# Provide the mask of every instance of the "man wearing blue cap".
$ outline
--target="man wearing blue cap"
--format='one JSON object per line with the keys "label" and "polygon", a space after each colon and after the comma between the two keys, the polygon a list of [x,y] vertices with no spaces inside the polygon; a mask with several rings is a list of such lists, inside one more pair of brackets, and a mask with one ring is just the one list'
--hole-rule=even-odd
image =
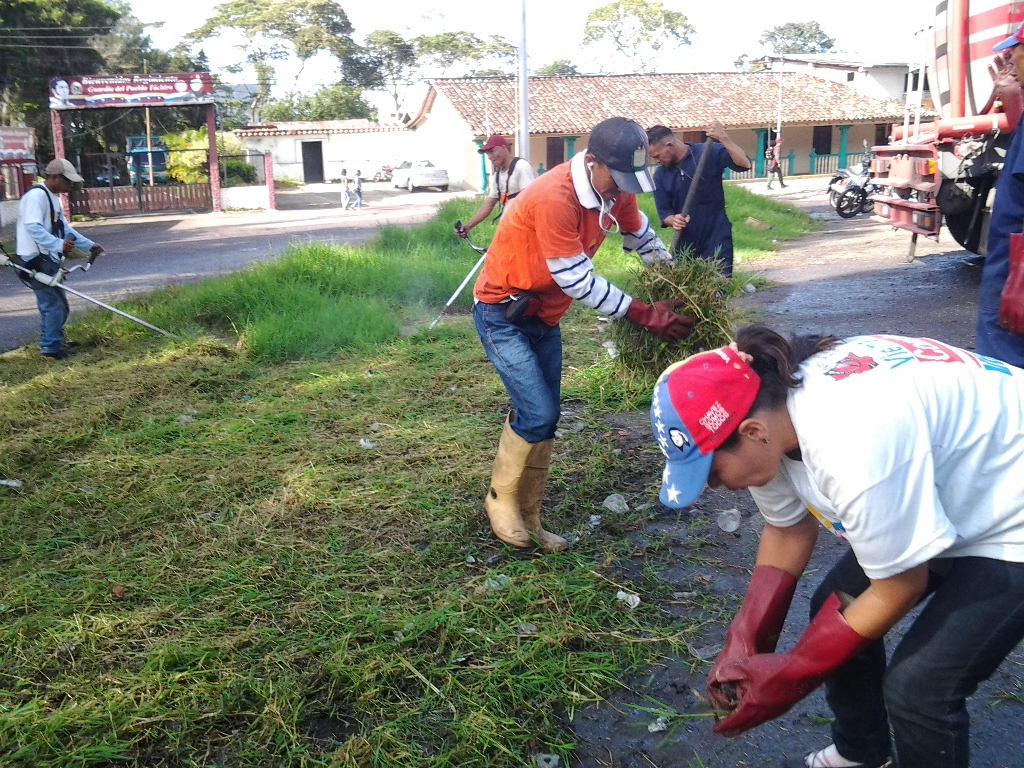
{"label": "man wearing blue cap", "polygon": [[1017,126],[1006,154],[997,185],[995,199],[990,219],[985,263],[979,295],[976,349],[980,353],[1024,368],[1024,235],[1019,234],[1024,230],[1024,131],[1019,130],[1021,87],[1024,83],[1024,23],[1014,34],[994,47],[994,51],[1005,52],[996,62],[995,89],[1012,124]]}

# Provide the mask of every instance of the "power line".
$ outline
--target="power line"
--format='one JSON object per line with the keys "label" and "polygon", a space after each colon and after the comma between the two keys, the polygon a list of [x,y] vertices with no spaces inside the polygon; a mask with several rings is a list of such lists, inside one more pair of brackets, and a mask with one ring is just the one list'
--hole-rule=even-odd
{"label": "power line", "polygon": [[[73,30],[78,29],[82,30],[91,29],[112,29],[117,24],[110,24],[106,25],[79,26],[75,25],[42,26],[28,27],[20,27],[0,26],[0,30],[31,31],[62,30]],[[153,25],[142,25],[145,26],[155,26]],[[159,21],[157,24],[163,23]]]}
{"label": "power line", "polygon": [[25,49],[46,49],[69,50],[77,49],[84,50],[97,50],[92,46],[58,45],[21,45],[4,43],[0,43],[0,48]]}

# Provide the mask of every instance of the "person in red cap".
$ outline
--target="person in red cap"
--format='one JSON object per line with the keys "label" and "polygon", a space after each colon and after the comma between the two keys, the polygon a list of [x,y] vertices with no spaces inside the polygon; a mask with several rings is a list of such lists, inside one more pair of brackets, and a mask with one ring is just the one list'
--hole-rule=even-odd
{"label": "person in red cap", "polygon": [[490,160],[492,169],[488,182],[487,198],[471,219],[455,232],[457,236],[466,237],[473,228],[485,220],[499,203],[499,218],[511,200],[521,193],[536,177],[527,160],[512,155],[507,139],[498,134],[493,134],[478,151]]}
{"label": "person in red cap", "polygon": [[[652,427],[666,460],[660,500],[671,508],[692,505],[705,485],[749,490],[766,521],[747,593],[708,678],[707,694],[715,709],[729,713],[713,730],[732,737],[784,713],[823,683],[834,716],[831,745],[787,766],[815,768],[881,768],[892,765],[891,727],[899,768],[968,768],[969,722],[965,700],[990,676],[1024,636],[1024,370],[929,339],[882,335],[836,338],[804,337],[789,341],[762,325],[739,330],[735,345],[697,355],[668,368],[658,380],[651,405]],[[851,546],[825,577],[812,598],[810,624],[789,651],[775,650],[799,578],[805,571],[821,525]],[[927,604],[896,644],[888,664],[883,638],[894,625],[928,597]]]}
{"label": "person in red cap", "polygon": [[772,184],[777,174],[780,187],[786,188],[783,177],[782,164],[782,138],[778,136],[766,153],[768,161],[768,182],[767,189],[772,189]]}
{"label": "person in red cap", "polygon": [[559,322],[574,300],[606,316],[630,320],[664,340],[677,341],[688,336],[694,320],[674,313],[680,302],[662,301],[652,306],[636,300],[593,271],[592,259],[610,230],[622,232],[624,250],[637,254],[645,263],[672,260],[666,248],[638,208],[635,195],[652,190],[646,134],[636,122],[613,117],[593,127],[586,150],[541,176],[516,199],[499,223],[474,289],[474,321],[486,354],[500,376],[513,405],[501,436],[484,505],[493,531],[503,542],[516,547],[541,546],[546,553],[567,548],[566,540],[542,528],[540,515],[560,407],[562,346]]}
{"label": "person in red cap", "polygon": [[1024,246],[1012,247],[1013,242],[1024,229],[1024,132],[1020,127],[1024,78],[1024,23],[1015,33],[994,47],[1000,54],[995,63],[994,95],[1001,103],[1011,125],[1015,126],[996,185],[995,196],[988,227],[988,237],[979,295],[976,335],[976,350],[1016,366],[1024,366]]}

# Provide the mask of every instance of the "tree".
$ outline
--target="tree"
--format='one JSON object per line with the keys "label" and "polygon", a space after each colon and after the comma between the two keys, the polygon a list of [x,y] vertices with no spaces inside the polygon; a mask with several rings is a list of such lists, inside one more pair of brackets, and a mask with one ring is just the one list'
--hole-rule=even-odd
{"label": "tree", "polygon": [[[358,47],[351,38],[352,26],[343,9],[332,0],[229,0],[216,7],[214,16],[186,37],[193,41],[207,40],[231,29],[241,33],[245,41],[241,46],[247,63],[255,69],[259,90],[249,107],[254,118],[262,104],[269,100],[275,73],[274,62],[294,54],[301,62],[300,75],[306,61],[318,52],[328,51],[338,60],[344,72],[352,61],[361,72]],[[236,72],[241,70],[241,64],[225,69]]]}
{"label": "tree", "polygon": [[649,0],[617,0],[609,4],[592,10],[588,15],[584,28],[584,45],[606,42],[627,59],[635,72],[647,72],[663,48],[688,45],[695,30],[682,13],[666,9],[662,3]]}
{"label": "tree", "polygon": [[321,89],[312,95],[304,95],[291,92],[281,99],[274,100],[263,108],[261,116],[264,121],[270,122],[304,120],[311,121],[352,119],[361,118],[372,120],[377,120],[376,111],[362,97],[360,88],[338,83]]}
{"label": "tree", "polygon": [[[501,36],[494,35],[485,40],[468,31],[453,31],[430,36],[419,36],[413,39],[420,68],[432,65],[440,69],[442,77],[451,67],[457,64],[475,65],[487,62],[507,65],[517,60],[517,47]],[[467,74],[473,75],[480,71],[471,69]],[[494,66],[486,69],[494,70]]]}
{"label": "tree", "polygon": [[544,77],[553,76],[567,76],[580,74],[578,68],[567,59],[561,59],[540,67],[533,72],[534,76]]}
{"label": "tree", "polygon": [[760,44],[770,48],[774,54],[802,54],[827,53],[833,49],[835,40],[827,36],[816,21],[809,22],[790,22],[765,31],[759,40]]}
{"label": "tree", "polygon": [[118,9],[100,0],[38,0],[34,2],[0,2],[0,101],[0,124],[10,125],[24,123],[35,128],[41,145],[47,144],[47,113],[49,78],[63,74],[93,74],[102,71],[103,61],[102,55],[89,44],[94,34],[107,32],[114,27],[120,15]]}
{"label": "tree", "polygon": [[365,52],[369,66],[375,73],[378,86],[386,90],[395,102],[395,111],[398,112],[401,106],[400,91],[401,87],[409,83],[417,67],[417,55],[415,45],[397,33],[389,30],[375,30],[365,38]]}

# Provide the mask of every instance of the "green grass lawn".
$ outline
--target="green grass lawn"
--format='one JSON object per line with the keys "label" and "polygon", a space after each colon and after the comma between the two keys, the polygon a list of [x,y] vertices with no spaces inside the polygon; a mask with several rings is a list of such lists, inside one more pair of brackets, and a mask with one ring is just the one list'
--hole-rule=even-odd
{"label": "green grass lawn", "polygon": [[[0,355],[0,477],[22,480],[21,490],[0,488],[0,552],[6,577],[0,590],[0,766],[519,766],[539,751],[568,755],[572,745],[565,718],[610,689],[624,672],[681,645],[697,628],[658,609],[668,587],[645,572],[625,582],[620,565],[634,555],[625,533],[642,528],[653,513],[649,506],[619,516],[599,507],[616,479],[637,471],[600,424],[601,410],[637,405],[644,393],[624,391],[596,333],[593,313],[575,308],[567,315],[564,393],[591,428],[557,442],[546,513],[550,529],[583,537],[570,552],[541,557],[513,552],[491,538],[480,504],[508,400],[464,313],[427,332],[398,333],[415,318],[429,319],[476,258],[466,246],[449,238],[450,220],[469,217],[472,201],[445,208],[436,221],[410,232],[389,229],[367,247],[298,247],[280,261],[199,285],[163,291],[127,305],[148,320],[185,334],[179,343],[157,338],[124,321],[93,311],[69,330],[85,349],[66,364],[43,360],[29,348]],[[630,612],[614,596],[624,586],[645,596],[639,609]],[[593,513],[605,515],[600,532],[585,536]],[[402,280],[387,279],[395,263],[408,267]],[[658,476],[652,470],[647,495],[653,500]],[[311,359],[289,362],[297,349]]]}

